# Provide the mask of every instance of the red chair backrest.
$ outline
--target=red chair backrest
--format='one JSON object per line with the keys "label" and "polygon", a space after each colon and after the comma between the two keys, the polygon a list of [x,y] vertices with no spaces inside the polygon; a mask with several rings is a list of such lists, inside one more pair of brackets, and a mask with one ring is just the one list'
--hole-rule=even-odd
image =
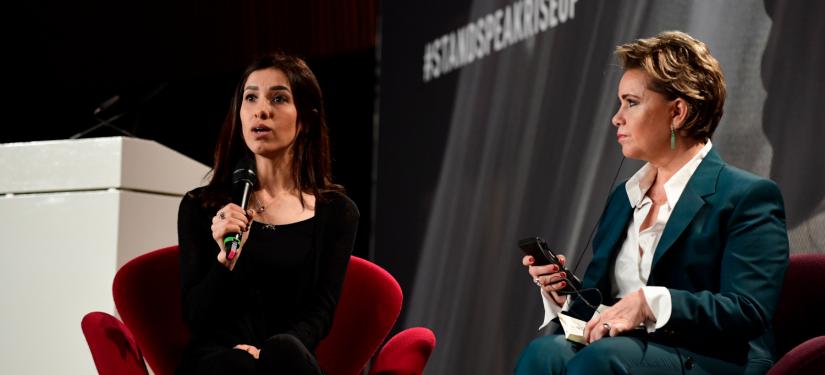
{"label": "red chair backrest", "polygon": [[181,306],[178,247],[172,246],[141,255],[125,264],[116,274],[113,285],[114,302],[122,320],[133,334],[147,362],[156,375],[174,374],[189,336],[188,331],[183,323]]}
{"label": "red chair backrest", "polygon": [[353,256],[350,260],[341,294],[329,335],[321,341],[315,352],[321,366],[328,375],[354,375],[360,373],[377,350],[393,326],[401,310],[403,296],[399,284],[387,271],[369,261]]}
{"label": "red chair backrest", "polygon": [[792,254],[773,321],[777,353],[777,357],[780,357],[801,343],[813,337],[825,335],[825,326],[822,322],[825,315],[825,254]]}
{"label": "red chair backrest", "polygon": [[[116,274],[113,286],[113,293],[116,307],[123,321],[133,334],[148,364],[156,375],[173,374],[178,365],[183,350],[189,338],[189,334],[182,320],[179,271],[178,246],[172,246],[142,255],[126,263]],[[363,259],[353,256],[350,260],[341,294],[329,335],[321,341],[316,351],[319,363],[328,375],[353,375],[359,373],[379,347],[394,324],[401,310],[402,294],[400,287],[394,278],[380,267]]]}

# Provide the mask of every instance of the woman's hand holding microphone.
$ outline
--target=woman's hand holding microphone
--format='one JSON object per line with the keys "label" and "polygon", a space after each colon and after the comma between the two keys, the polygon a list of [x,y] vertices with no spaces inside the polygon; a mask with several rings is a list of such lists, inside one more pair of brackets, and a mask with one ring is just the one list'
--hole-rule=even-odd
{"label": "woman's hand holding microphone", "polygon": [[220,250],[217,257],[218,261],[232,271],[239,257],[240,252],[248,236],[243,236],[241,243],[241,247],[235,257],[231,260],[227,259],[224,249],[224,238],[232,234],[245,232],[249,229],[249,225],[254,212],[251,210],[244,211],[241,207],[231,202],[220,209],[213,218],[211,227],[213,239],[216,241]]}

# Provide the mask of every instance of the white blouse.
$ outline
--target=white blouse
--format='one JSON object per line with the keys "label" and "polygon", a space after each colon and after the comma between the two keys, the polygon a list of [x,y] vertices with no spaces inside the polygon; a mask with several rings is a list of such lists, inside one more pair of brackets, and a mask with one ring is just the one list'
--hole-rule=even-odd
{"label": "white blouse", "polygon": [[[649,213],[653,203],[646,193],[656,179],[657,169],[648,162],[628,180],[625,185],[630,205],[634,208],[633,216],[628,227],[625,240],[613,266],[611,282],[612,288],[611,292],[614,297],[621,298],[642,288],[648,305],[656,319],[645,323],[648,332],[652,332],[666,324],[670,318],[672,306],[670,293],[666,287],[646,285],[650,272],[654,253],[672,211],[691,177],[713,145],[708,141],[706,145],[672,176],[663,186],[668,200],[660,206],[655,222],[648,228],[640,230],[642,224]],[[541,328],[569,307],[567,303],[560,307],[553,302],[552,297],[545,290],[540,288],[544,307],[545,315]]]}

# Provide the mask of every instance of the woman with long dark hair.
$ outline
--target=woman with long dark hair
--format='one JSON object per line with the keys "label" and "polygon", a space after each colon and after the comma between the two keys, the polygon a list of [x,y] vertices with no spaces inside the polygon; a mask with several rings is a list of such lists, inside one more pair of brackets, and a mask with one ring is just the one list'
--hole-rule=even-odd
{"label": "woman with long dark hair", "polygon": [[[359,214],[354,204],[331,179],[329,144],[321,91],[314,75],[302,59],[282,54],[272,54],[257,60],[246,69],[236,90],[216,148],[211,183],[186,194],[180,205],[178,223],[180,250],[183,317],[192,334],[179,368],[181,374],[246,374],[269,373],[312,374],[322,373],[312,353],[319,342],[328,333],[354,242]],[[249,200],[251,209],[245,210],[231,202],[233,168],[244,159],[256,169],[257,180]],[[223,250],[225,237],[234,233],[243,233],[240,251],[229,260]]]}

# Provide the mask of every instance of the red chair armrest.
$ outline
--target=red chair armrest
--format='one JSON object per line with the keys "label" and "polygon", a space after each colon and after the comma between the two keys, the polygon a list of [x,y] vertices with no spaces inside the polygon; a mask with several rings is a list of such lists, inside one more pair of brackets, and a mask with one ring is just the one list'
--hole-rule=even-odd
{"label": "red chair armrest", "polygon": [[81,323],[81,327],[93,357],[99,375],[113,375],[117,374],[130,375],[148,375],[141,353],[130,331],[120,320],[105,312],[91,312],[84,316]]}
{"label": "red chair armrest", "polygon": [[768,373],[768,375],[793,374],[825,374],[825,336],[819,336],[810,339],[796,346],[782,357]]}
{"label": "red chair armrest", "polygon": [[406,375],[411,374],[422,374],[424,368],[436,344],[436,339],[434,333],[429,329],[421,327],[415,327],[404,330],[395,335],[383,346],[369,372],[370,375],[402,374]]}

